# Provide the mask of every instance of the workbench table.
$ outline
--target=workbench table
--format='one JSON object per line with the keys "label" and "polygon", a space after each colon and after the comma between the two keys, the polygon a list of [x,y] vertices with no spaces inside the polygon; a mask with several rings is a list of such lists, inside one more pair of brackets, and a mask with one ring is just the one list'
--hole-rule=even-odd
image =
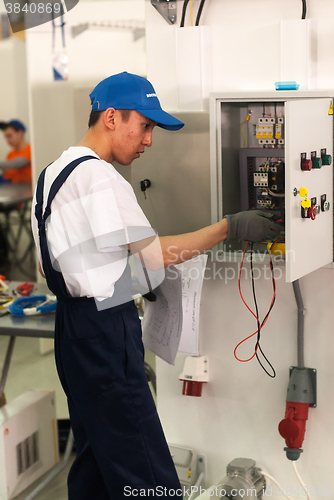
{"label": "workbench table", "polygon": [[[11,264],[21,269],[21,265],[25,260],[34,250],[34,244],[31,230],[30,217],[30,205],[33,195],[32,187],[30,183],[0,183],[0,212],[4,217],[4,230],[11,255]],[[22,237],[25,231],[28,237],[28,244],[22,256],[18,257],[21,249]],[[17,230],[15,230],[10,216],[15,213],[17,216]]]}

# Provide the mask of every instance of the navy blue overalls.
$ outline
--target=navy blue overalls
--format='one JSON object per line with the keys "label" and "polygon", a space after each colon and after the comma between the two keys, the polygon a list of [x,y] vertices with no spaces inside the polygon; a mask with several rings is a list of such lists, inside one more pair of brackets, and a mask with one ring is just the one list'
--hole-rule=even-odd
{"label": "navy blue overalls", "polygon": [[120,500],[147,492],[146,496],[153,498],[170,498],[181,497],[181,488],[161,426],[146,378],[143,362],[144,352],[141,337],[141,327],[136,307],[131,298],[131,278],[129,265],[115,287],[115,294],[118,286],[128,286],[129,302],[99,311],[93,298],[70,296],[61,273],[53,269],[46,239],[46,220],[51,213],[51,204],[56,194],[72,171],[81,162],[94,157],[88,156],[77,159],[64,168],[52,184],[45,209],[43,214],[43,193],[45,169],[41,174],[37,184],[35,213],[38,223],[43,268],[49,289],[57,296],[57,305],[55,331],[55,352],[56,364],[61,383],[67,396],[71,423],[75,439],[77,455],[69,474],[68,481],[69,500]]}

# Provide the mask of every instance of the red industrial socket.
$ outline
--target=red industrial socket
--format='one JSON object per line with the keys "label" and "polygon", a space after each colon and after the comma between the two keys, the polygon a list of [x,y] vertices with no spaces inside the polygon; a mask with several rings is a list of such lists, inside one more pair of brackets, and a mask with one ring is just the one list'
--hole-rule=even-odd
{"label": "red industrial socket", "polygon": [[183,390],[182,394],[185,395],[189,396],[200,397],[202,393],[202,384],[206,382],[191,381],[189,380],[184,380],[183,385]]}
{"label": "red industrial socket", "polygon": [[280,423],[278,427],[280,435],[285,439],[286,444],[288,448],[296,449],[300,449],[302,446],[304,438],[306,426],[306,422],[308,418],[309,404],[307,403],[301,403],[286,401],[286,410],[285,417]]}

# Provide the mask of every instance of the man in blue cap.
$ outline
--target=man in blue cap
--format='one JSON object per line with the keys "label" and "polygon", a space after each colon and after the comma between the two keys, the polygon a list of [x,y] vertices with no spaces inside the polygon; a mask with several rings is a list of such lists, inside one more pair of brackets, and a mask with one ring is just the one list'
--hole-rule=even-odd
{"label": "man in blue cap", "polygon": [[[99,83],[90,95],[92,106],[88,131],[80,143],[64,152],[61,157],[44,170],[39,179],[33,204],[32,225],[42,271],[45,275],[49,287],[58,298],[55,333],[55,353],[58,372],[68,399],[69,412],[77,450],[77,456],[69,473],[68,488],[69,500],[118,500],[134,496],[149,496],[153,498],[182,498],[182,492],[145,375],[140,322],[131,295],[131,274],[128,262],[128,252],[137,255],[151,289],[159,282],[164,267],[189,259],[231,236],[254,241],[274,236],[281,228],[259,212],[248,212],[231,215],[217,223],[193,233],[158,238],[138,204],[132,188],[114,168],[112,162],[128,165],[152,145],[152,133],[155,126],[175,131],[183,127],[183,123],[162,110],[153,86],[144,78],[124,72],[110,77]],[[156,274],[160,277],[154,284]]]}

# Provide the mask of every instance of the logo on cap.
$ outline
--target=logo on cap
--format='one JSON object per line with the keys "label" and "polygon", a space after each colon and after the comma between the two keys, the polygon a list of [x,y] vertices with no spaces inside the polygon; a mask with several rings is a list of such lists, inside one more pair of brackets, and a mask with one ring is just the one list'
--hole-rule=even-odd
{"label": "logo on cap", "polygon": [[146,94],[147,99],[148,98],[153,97],[157,97],[156,93],[149,93],[151,94]]}

